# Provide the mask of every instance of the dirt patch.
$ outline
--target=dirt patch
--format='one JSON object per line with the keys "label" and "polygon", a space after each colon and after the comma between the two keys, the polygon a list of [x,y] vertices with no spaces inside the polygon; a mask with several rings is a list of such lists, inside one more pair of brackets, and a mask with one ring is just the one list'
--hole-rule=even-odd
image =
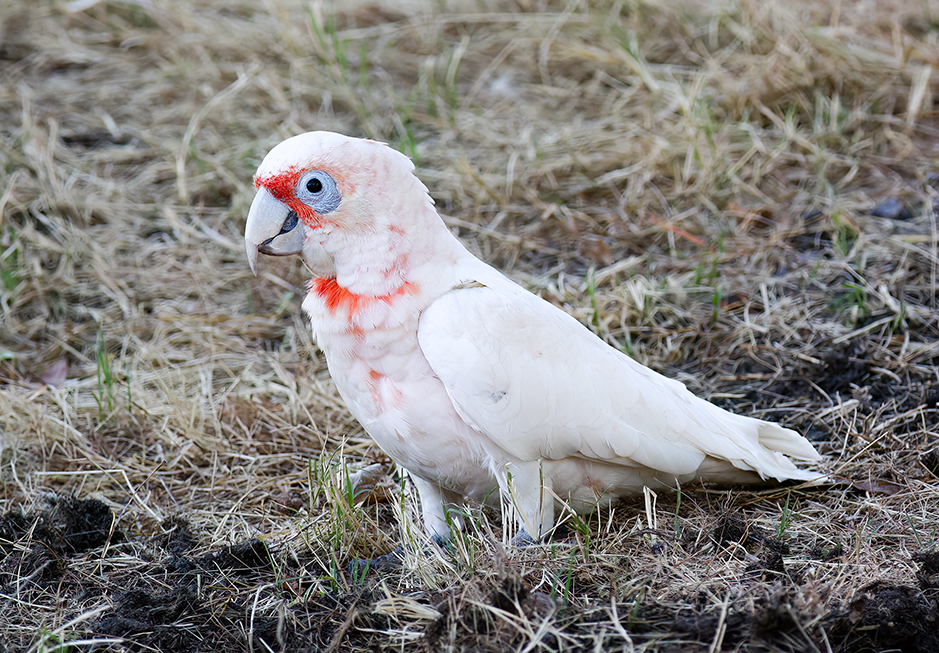
{"label": "dirt patch", "polygon": [[69,556],[123,540],[123,533],[115,527],[115,515],[104,503],[95,499],[82,500],[72,497],[53,497],[47,500],[48,506],[38,511],[10,512],[0,518],[0,580],[0,591],[8,591],[12,585],[43,585],[59,580],[64,570],[65,559]]}
{"label": "dirt patch", "polygon": [[120,543],[123,539],[123,533],[114,527],[115,515],[107,505],[96,499],[80,499],[73,497],[52,497],[47,499],[48,507],[37,512],[9,513],[0,519],[0,549],[5,551],[11,543],[27,538],[34,544],[48,547],[54,551],[67,554],[80,552],[110,543]]}
{"label": "dirt patch", "polygon": [[782,556],[790,554],[790,546],[777,538],[769,535],[765,530],[747,522],[744,518],[738,515],[726,515],[719,520],[712,533],[713,540],[721,547],[732,549],[731,545],[740,545],[746,553],[748,564],[745,571],[750,574],[761,575],[768,580],[782,576],[787,573]]}
{"label": "dirt patch", "polygon": [[[707,650],[719,634],[719,650],[786,640],[793,646],[818,647],[828,638],[837,651],[876,651],[888,644],[915,653],[934,650],[939,645],[932,627],[938,616],[939,558],[934,551],[914,555],[919,586],[872,582],[846,603],[785,567],[782,558],[793,556],[835,561],[843,552],[782,540],[740,514],[730,513],[719,519],[706,537],[718,548],[712,551],[687,533],[667,547],[647,548],[660,565],[671,554],[684,561],[717,557],[745,568],[739,583],[718,602],[705,590],[666,602],[645,598],[641,590],[628,602],[577,605],[563,598],[565,580],[533,590],[515,563],[498,554],[499,574],[479,574],[460,589],[420,590],[388,602],[387,584],[402,582],[411,572],[403,568],[370,575],[357,587],[341,571],[343,565],[326,567],[309,553],[255,539],[201,552],[200,538],[186,519],[176,516],[120,545],[110,543],[125,528],[101,502],[73,498],[53,500],[46,510],[10,513],[1,520],[5,593],[17,591],[22,600],[36,599],[53,585],[61,600],[99,608],[99,614],[75,632],[76,637],[120,638],[124,651],[213,652],[221,649],[366,651],[383,649],[403,624],[410,635],[410,650],[512,651],[522,649],[536,638],[539,650],[592,650],[597,644],[620,647],[627,637],[635,644],[654,639],[661,651]],[[121,570],[122,545],[154,552],[152,559]],[[112,573],[98,577],[80,571],[89,554]],[[569,591],[591,582],[579,573]],[[578,546],[572,542],[560,542],[563,551]],[[316,579],[333,577],[326,586]]]}
{"label": "dirt patch", "polygon": [[[248,646],[261,650],[323,650],[331,645],[369,648],[376,637],[361,632],[389,626],[387,617],[371,610],[382,594],[361,588],[344,591],[318,591],[303,599],[315,579],[328,572],[308,555],[299,557],[285,548],[273,552],[264,541],[255,539],[199,553],[202,543],[187,519],[174,515],[151,533],[139,533],[129,543],[114,522],[115,515],[103,502],[69,497],[49,499],[46,509],[7,513],[0,520],[0,593],[18,598],[13,606],[39,600],[51,590],[63,601],[98,608],[99,616],[75,630],[79,637],[120,638],[124,650],[182,652],[240,650]],[[126,570],[119,561],[127,556],[116,543],[123,541],[135,547],[137,563]],[[112,571],[103,576],[82,571],[90,561]],[[19,616],[26,630],[32,617],[28,610]],[[0,605],[0,611],[10,609],[10,601]],[[9,651],[20,650],[11,641]],[[15,610],[5,613],[16,619]]]}
{"label": "dirt patch", "polygon": [[196,563],[199,568],[224,573],[245,574],[270,568],[271,562],[271,557],[266,545],[257,539],[252,541],[226,547],[218,551],[207,554],[198,559]]}
{"label": "dirt patch", "polygon": [[[837,605],[824,587],[799,588],[778,584],[741,591],[714,606],[712,598],[700,595],[686,597],[686,604],[674,617],[667,629],[681,639],[711,643],[700,647],[662,641],[660,651],[708,651],[717,643],[717,650],[736,650],[743,644],[746,650],[780,650],[780,643],[785,642],[785,650],[825,650],[825,641],[835,651],[866,652],[889,650],[920,653],[937,650],[936,601],[911,586],[888,584],[874,584],[865,588],[855,599],[844,605]],[[637,612],[635,630],[643,631],[647,625],[667,619],[668,609],[663,605],[650,605]]]}
{"label": "dirt patch", "polygon": [[[184,554],[195,547],[194,538],[185,520],[174,519],[168,533],[154,537],[169,554],[167,559],[154,561],[148,570],[123,580],[133,588],[115,592],[109,599],[114,607],[92,625],[94,634],[126,638],[138,651],[153,648],[164,651],[214,651],[222,643],[239,646],[245,644],[245,636],[239,632],[253,609],[240,589],[245,586],[268,585],[277,578],[272,555],[264,541],[253,540],[228,546],[192,558]],[[293,624],[285,624],[265,609],[251,623],[247,631],[257,646],[277,648],[297,639]],[[287,573],[297,567],[282,559],[279,570]],[[266,603],[278,595],[276,586],[263,596]]]}
{"label": "dirt patch", "polygon": [[832,633],[843,650],[858,651],[879,651],[885,648],[913,653],[925,653],[939,650],[939,602],[935,593],[930,596],[915,587],[888,583],[874,583],[861,590],[856,598],[850,602],[844,614],[832,619],[833,623]]}
{"label": "dirt patch", "polygon": [[[218,630],[203,622],[207,606],[197,596],[194,587],[183,586],[160,593],[151,593],[140,588],[121,592],[114,597],[113,611],[99,620],[91,629],[95,635],[115,636],[131,641],[133,650],[157,649],[162,651],[211,650],[213,638],[219,635]],[[198,628],[181,626],[182,622],[198,624]]]}
{"label": "dirt patch", "polygon": [[[53,496],[41,510],[6,513],[0,520],[0,593],[23,601],[40,600],[44,593],[51,590],[64,599],[107,609],[85,629],[87,635],[123,638],[131,650],[194,651],[215,651],[223,643],[244,642],[240,626],[251,609],[239,590],[245,583],[270,582],[274,579],[271,555],[263,541],[253,540],[210,551],[196,557],[186,557],[199,544],[187,521],[181,518],[166,520],[161,531],[138,542],[144,550],[158,551],[157,560],[142,562],[129,571],[119,571],[125,534],[117,526],[114,512],[100,500]],[[290,628],[277,630],[278,619],[264,616],[249,629],[259,645],[275,646],[295,636]],[[88,560],[89,553],[113,571],[103,577],[81,571]]]}
{"label": "dirt patch", "polygon": [[[528,634],[518,629],[514,622],[518,620],[525,623],[542,623],[557,611],[557,606],[550,596],[540,592],[531,592],[518,574],[509,568],[493,583],[475,579],[460,594],[451,593],[434,606],[442,615],[428,626],[421,640],[420,650],[429,653],[443,650],[493,652],[520,650],[529,638]],[[557,647],[557,642],[550,637],[541,641],[542,646],[550,650],[552,646]]]}

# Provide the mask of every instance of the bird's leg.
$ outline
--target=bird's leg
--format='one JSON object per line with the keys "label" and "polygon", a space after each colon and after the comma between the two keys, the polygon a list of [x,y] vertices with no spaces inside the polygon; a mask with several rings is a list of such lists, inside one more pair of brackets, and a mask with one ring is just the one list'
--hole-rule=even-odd
{"label": "bird's leg", "polygon": [[[462,495],[411,475],[411,478],[419,494],[425,531],[433,542],[442,549],[447,550],[451,545],[452,538],[450,524],[459,529],[464,525],[462,515],[457,509],[461,503]],[[370,569],[382,572],[400,568],[404,555],[404,548],[399,545],[389,553],[366,560],[355,560],[349,563],[349,573],[353,578],[361,576]]]}
{"label": "bird's leg", "polygon": [[443,488],[438,485],[412,475],[410,476],[419,494],[425,530],[432,540],[439,544],[448,543],[452,540],[451,529],[451,524],[462,531],[463,523],[462,516],[457,509],[460,505],[462,496],[455,492]]}
{"label": "bird's leg", "polygon": [[504,497],[512,503],[516,510],[520,528],[519,532],[513,540],[513,544],[524,545],[538,542],[544,536],[551,531],[554,525],[554,495],[550,486],[550,478],[544,474],[542,460],[511,463],[507,465],[504,474],[500,475],[499,482]]}

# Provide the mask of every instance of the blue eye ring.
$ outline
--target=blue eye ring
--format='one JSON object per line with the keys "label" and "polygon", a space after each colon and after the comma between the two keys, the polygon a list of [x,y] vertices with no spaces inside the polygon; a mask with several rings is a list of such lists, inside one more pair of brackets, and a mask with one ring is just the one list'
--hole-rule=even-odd
{"label": "blue eye ring", "polygon": [[303,174],[296,187],[296,197],[307,205],[317,213],[321,215],[329,213],[335,210],[343,199],[335,181],[328,173],[321,170],[310,170]]}

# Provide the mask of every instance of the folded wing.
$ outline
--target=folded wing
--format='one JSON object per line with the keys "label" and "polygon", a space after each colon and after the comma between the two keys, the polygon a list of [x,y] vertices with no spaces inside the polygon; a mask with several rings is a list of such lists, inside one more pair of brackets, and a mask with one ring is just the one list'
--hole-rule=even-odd
{"label": "folded wing", "polygon": [[509,454],[520,460],[561,459],[573,456],[626,465],[641,465],[676,476],[696,472],[708,456],[728,461],[736,468],[757,472],[762,478],[810,480],[819,475],[797,468],[786,456],[809,460],[820,459],[812,445],[799,434],[768,422],[733,414],[693,395],[683,384],[660,375],[609,346],[572,317],[500,276],[485,283],[464,283],[440,297],[422,313],[418,334],[421,350],[444,385],[461,418]]}

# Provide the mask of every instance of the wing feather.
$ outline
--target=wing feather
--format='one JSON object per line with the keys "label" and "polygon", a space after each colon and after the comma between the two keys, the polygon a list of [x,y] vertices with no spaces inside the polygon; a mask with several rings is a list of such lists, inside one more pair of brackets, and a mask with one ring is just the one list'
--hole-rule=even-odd
{"label": "wing feather", "polygon": [[577,320],[499,275],[481,283],[463,284],[440,297],[421,315],[418,333],[420,347],[436,375],[440,378],[462,419],[519,460],[560,459],[575,456],[632,466],[640,465],[678,476],[696,472],[708,457],[727,460],[740,469],[756,471],[763,477],[814,479],[818,474],[798,469],[783,453],[811,461],[820,457],[801,435],[770,423],[729,413],[693,395],[683,384],[652,371],[604,343]]}

